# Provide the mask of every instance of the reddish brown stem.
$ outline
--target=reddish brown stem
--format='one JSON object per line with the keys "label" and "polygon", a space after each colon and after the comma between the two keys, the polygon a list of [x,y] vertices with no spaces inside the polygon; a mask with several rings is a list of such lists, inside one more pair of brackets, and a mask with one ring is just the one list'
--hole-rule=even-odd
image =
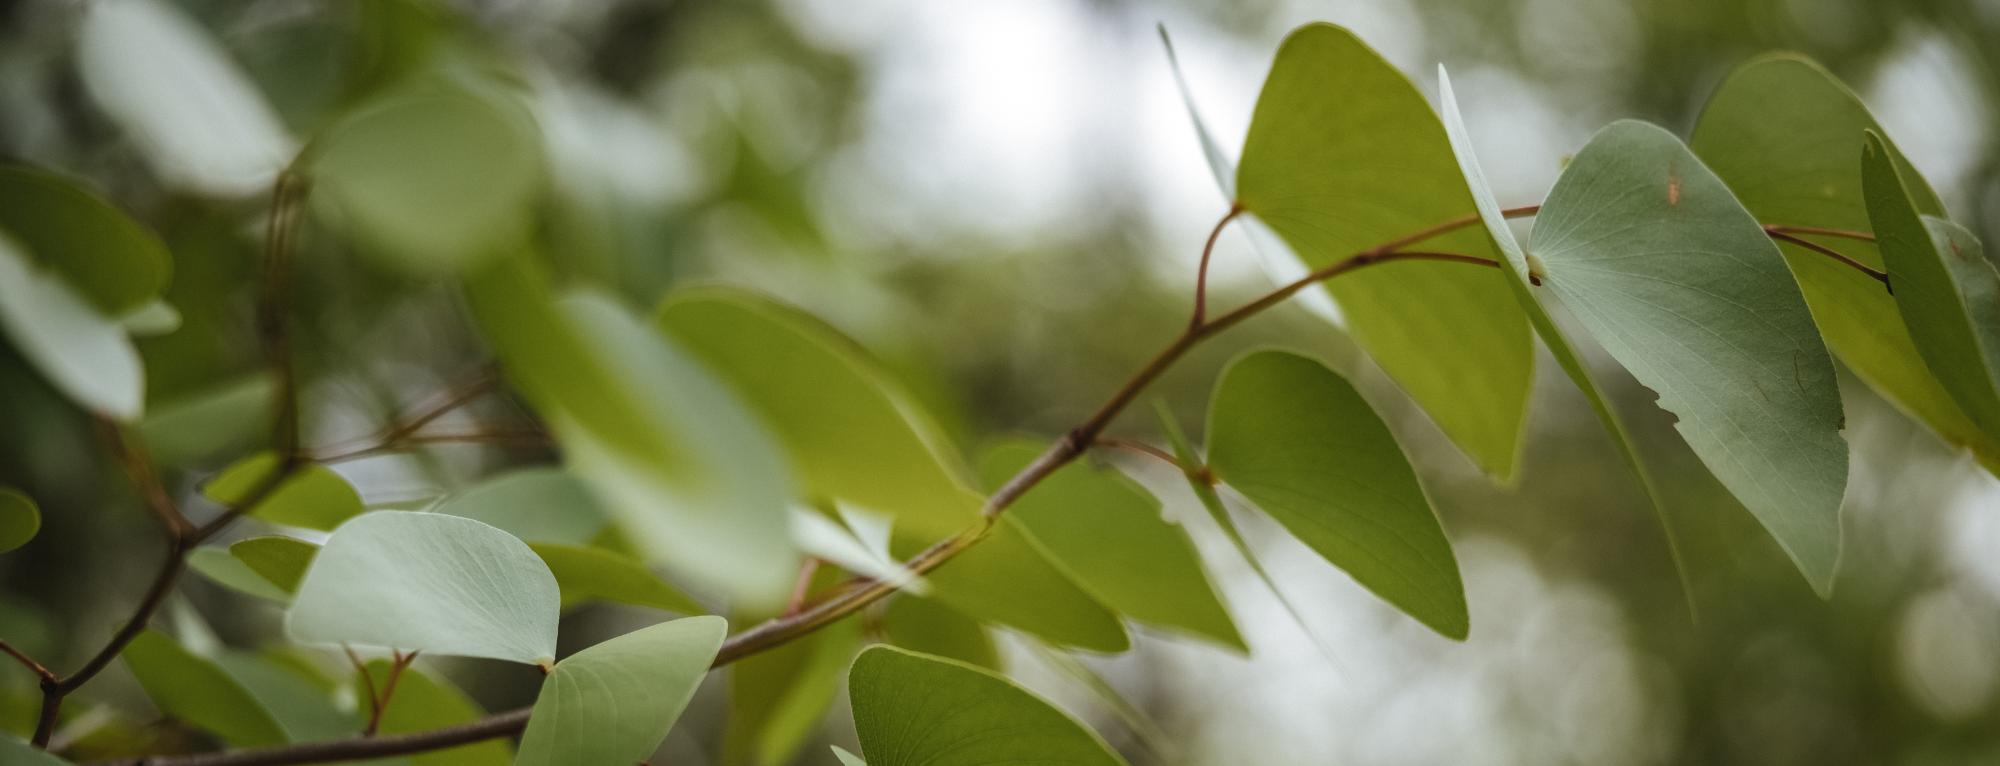
{"label": "reddish brown stem", "polygon": [[1773,234],[1820,235],[1872,242],[1877,239],[1872,233],[1852,230],[1809,226],[1775,224],[1764,227],[1767,232]]}
{"label": "reddish brown stem", "polygon": [[1785,231],[1791,227],[1766,227],[1767,234],[1773,239],[1793,244],[1818,254],[1826,256],[1867,276],[1881,283],[1893,293],[1893,286],[1887,273],[1873,268],[1831,248],[1801,237],[1795,236]]}
{"label": "reddish brown stem", "polygon": [[1227,212],[1213,227],[1203,247],[1199,261],[1198,267],[1193,310],[1190,326],[1200,326],[1205,320],[1207,301],[1207,285],[1213,251],[1220,235],[1227,225],[1239,215],[1244,208],[1234,203]]}
{"label": "reddish brown stem", "polygon": [[1100,437],[1094,442],[1094,446],[1117,449],[1144,456],[1164,462],[1172,466],[1178,471],[1185,473],[1195,470],[1181,464],[1175,456],[1154,446],[1137,441],[1112,437]]}

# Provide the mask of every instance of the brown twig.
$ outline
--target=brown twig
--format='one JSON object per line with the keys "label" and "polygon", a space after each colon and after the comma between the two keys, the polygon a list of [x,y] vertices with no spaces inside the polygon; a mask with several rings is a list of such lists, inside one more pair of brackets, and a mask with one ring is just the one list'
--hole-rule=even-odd
{"label": "brown twig", "polygon": [[[1873,268],[1853,258],[1828,247],[1804,238],[1792,235],[1787,230],[1793,227],[1766,227],[1767,235],[1773,239],[1793,244],[1819,254],[1824,255],[1865,275],[1881,283],[1893,293],[1893,286],[1887,273]],[[1827,233],[1822,231],[1815,233]]]}
{"label": "brown twig", "polygon": [[399,651],[393,651],[393,659],[378,699],[371,700],[371,713],[361,737],[374,737],[378,732],[383,717],[391,701],[398,682],[403,673],[417,657],[417,650],[406,654]]}
{"label": "brown twig", "polygon": [[1148,444],[1134,440],[1111,437],[1100,437],[1094,441],[1093,446],[1118,449],[1159,460],[1172,466],[1179,472],[1188,473],[1191,469],[1183,464],[1171,453]]}
{"label": "brown twig", "polygon": [[1767,233],[1774,234],[1819,235],[1851,239],[1872,242],[1877,240],[1873,233],[1851,230],[1810,226],[1773,224],[1764,227]]}
{"label": "brown twig", "polygon": [[1243,210],[1240,204],[1232,204],[1229,210],[1213,227],[1203,247],[1198,266],[1193,309],[1190,326],[1200,326],[1205,320],[1207,301],[1207,286],[1210,263],[1215,246],[1222,232]]}
{"label": "brown twig", "polygon": [[0,653],[4,653],[11,657],[36,674],[43,683],[54,683],[59,681],[56,675],[45,666],[35,660],[19,649],[13,646],[4,640],[0,640]]}

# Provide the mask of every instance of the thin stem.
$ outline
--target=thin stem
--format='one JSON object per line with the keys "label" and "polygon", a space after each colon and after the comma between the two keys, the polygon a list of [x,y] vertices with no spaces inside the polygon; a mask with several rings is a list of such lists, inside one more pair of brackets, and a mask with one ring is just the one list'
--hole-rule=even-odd
{"label": "thin stem", "polygon": [[1204,245],[1199,261],[1194,300],[1194,306],[1190,326],[1199,326],[1205,321],[1208,274],[1213,251],[1223,229],[1242,212],[1243,208],[1238,204],[1232,204],[1226,214],[1215,224]]}
{"label": "thin stem", "polygon": [[1124,450],[1136,454],[1159,460],[1172,466],[1179,472],[1188,473],[1191,469],[1180,462],[1174,455],[1156,447],[1139,441],[1112,437],[1100,437],[1094,441],[1093,446]]}
{"label": "thin stem", "polygon": [[274,399],[273,442],[279,456],[289,458],[299,451],[299,411],[297,378],[285,308],[291,269],[291,252],[296,223],[294,207],[303,197],[305,188],[302,180],[287,170],[279,173],[274,186],[267,225],[262,278],[257,311],[257,331],[263,353],[277,385]]}
{"label": "thin stem", "polygon": [[100,436],[117,458],[122,468],[141,495],[147,509],[161,523],[171,538],[179,538],[193,531],[194,526],[176,505],[160,480],[143,448],[127,440],[118,423],[105,419],[98,419],[97,426]]}
{"label": "thin stem", "polygon": [[378,699],[371,701],[371,715],[362,733],[362,737],[372,737],[377,734],[383,716],[392,699],[400,677],[417,656],[418,652],[413,651],[406,655],[396,650],[393,654],[393,660]]}
{"label": "thin stem", "polygon": [[809,595],[812,582],[821,564],[820,559],[813,557],[809,557],[804,560],[796,577],[793,589],[789,599],[784,614],[788,616],[798,613],[804,608]]}
{"label": "thin stem", "polygon": [[1788,227],[1766,227],[1767,234],[1773,239],[1793,244],[1819,254],[1824,255],[1865,275],[1881,283],[1893,293],[1893,286],[1887,273],[1873,268],[1853,258],[1821,244],[1787,233]]}
{"label": "thin stem", "polygon": [[24,652],[8,643],[4,640],[0,640],[0,653],[4,653],[11,657],[36,674],[43,683],[54,683],[59,681],[56,675],[45,666],[29,656]]}
{"label": "thin stem", "polygon": [[1876,237],[1872,233],[1852,230],[1807,226],[1775,224],[1764,227],[1767,232],[1773,234],[1796,234],[1829,236],[1871,242],[1876,241]]}
{"label": "thin stem", "polygon": [[342,643],[341,647],[345,655],[360,676],[367,690],[369,706],[369,718],[367,727],[364,731],[364,735],[372,735],[378,725],[382,712],[382,704],[374,678],[365,661],[347,643]]}

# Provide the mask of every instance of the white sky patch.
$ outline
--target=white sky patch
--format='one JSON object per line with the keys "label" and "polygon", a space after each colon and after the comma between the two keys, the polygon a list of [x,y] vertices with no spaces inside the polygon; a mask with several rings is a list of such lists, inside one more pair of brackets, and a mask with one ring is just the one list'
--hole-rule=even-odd
{"label": "white sky patch", "polygon": [[1893,52],[1873,75],[1864,93],[1872,111],[1914,165],[1937,190],[1951,212],[1963,214],[1970,190],[1971,174],[1983,157],[1984,139],[1990,128],[1984,90],[1972,79],[1973,63],[1945,36],[1929,29],[1904,29]]}

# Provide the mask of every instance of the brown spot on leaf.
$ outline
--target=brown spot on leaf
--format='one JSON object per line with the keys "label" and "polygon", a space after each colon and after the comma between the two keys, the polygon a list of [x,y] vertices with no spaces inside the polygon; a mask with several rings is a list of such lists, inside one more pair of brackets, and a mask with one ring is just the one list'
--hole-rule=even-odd
{"label": "brown spot on leaf", "polygon": [[1670,206],[1677,206],[1681,196],[1681,181],[1676,169],[1670,167],[1669,172],[1667,191],[1668,202]]}

